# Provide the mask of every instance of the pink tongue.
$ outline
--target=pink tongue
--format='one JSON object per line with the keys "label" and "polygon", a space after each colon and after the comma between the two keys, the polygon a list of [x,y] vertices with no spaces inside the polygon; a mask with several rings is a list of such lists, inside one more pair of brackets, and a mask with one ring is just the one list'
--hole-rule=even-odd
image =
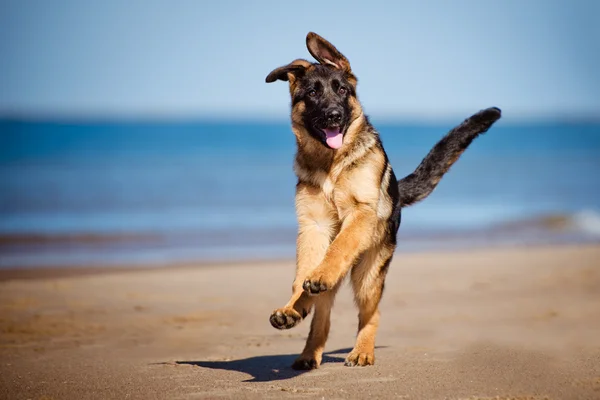
{"label": "pink tongue", "polygon": [[324,131],[326,135],[326,142],[328,146],[334,149],[338,149],[342,146],[343,142],[343,135],[340,130],[341,129],[337,128],[335,129],[324,129]]}

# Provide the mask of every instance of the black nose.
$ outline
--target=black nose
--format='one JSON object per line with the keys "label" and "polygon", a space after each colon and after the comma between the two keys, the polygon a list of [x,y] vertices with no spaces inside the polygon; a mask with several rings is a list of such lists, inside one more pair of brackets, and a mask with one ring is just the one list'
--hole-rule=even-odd
{"label": "black nose", "polygon": [[329,110],[326,115],[328,123],[340,123],[342,119],[342,113],[338,110]]}

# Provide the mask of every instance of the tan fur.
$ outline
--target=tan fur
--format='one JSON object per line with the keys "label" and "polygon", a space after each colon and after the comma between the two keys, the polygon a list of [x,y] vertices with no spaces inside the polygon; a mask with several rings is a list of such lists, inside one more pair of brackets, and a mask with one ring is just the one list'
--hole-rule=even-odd
{"label": "tan fur", "polygon": [[[273,312],[290,317],[297,324],[301,320],[298,315],[306,314],[313,304],[315,311],[310,333],[305,348],[295,365],[313,362],[318,368],[329,329],[329,318],[335,294],[343,278],[352,269],[351,277],[359,312],[359,331],[355,347],[347,360],[358,365],[371,365],[374,361],[374,346],[379,316],[377,308],[382,291],[386,271],[381,271],[382,264],[392,256],[393,245],[384,246],[385,226],[392,209],[391,200],[385,191],[390,183],[390,170],[385,161],[385,155],[375,139],[364,132],[365,118],[358,102],[353,98],[353,118],[341,149],[332,154],[324,153],[321,145],[307,133],[300,117],[304,107],[302,102],[298,103],[292,112],[293,130],[297,139],[298,149],[294,169],[299,179],[296,195],[296,206],[299,228],[297,244],[297,269],[291,297],[286,306]],[[305,281],[322,283],[328,290],[316,296],[309,296],[303,288]]]}
{"label": "tan fur", "polygon": [[[312,64],[305,60],[298,60],[274,70],[266,77],[266,82],[288,81],[292,104],[292,129],[296,138],[297,150],[293,168],[297,176],[296,205],[298,226],[296,277],[292,286],[292,296],[285,306],[273,312],[270,319],[272,325],[279,329],[289,329],[301,322],[314,307],[314,314],[309,335],[304,350],[292,367],[299,369],[314,369],[320,365],[330,326],[330,315],[335,296],[342,281],[349,272],[356,304],[359,310],[359,325],[355,346],[346,359],[346,365],[373,365],[375,340],[380,318],[378,306],[382,295],[385,277],[396,246],[396,233],[400,223],[400,207],[410,205],[428,196],[444,174],[477,135],[486,131],[501,115],[500,109],[493,107],[479,112],[453,130],[435,146],[413,173],[397,182],[377,133],[367,120],[355,95],[357,81],[348,61],[330,42],[312,32],[307,35],[307,49],[320,64]],[[332,142],[331,129],[338,129],[337,134],[344,134],[341,148],[338,141]],[[336,107],[343,105],[344,120],[339,109],[331,109],[331,103]]]}
{"label": "tan fur", "polygon": [[[388,186],[397,184],[377,135],[368,122],[356,97],[352,96],[348,99],[350,113],[342,147],[336,150],[329,149],[308,132],[303,119],[306,108],[304,100],[296,101],[292,108],[292,129],[296,138],[297,150],[294,167],[298,180],[296,195],[296,209],[298,225],[296,277],[292,286],[292,295],[287,304],[273,312],[270,322],[278,329],[288,329],[296,325],[314,308],[314,313],[308,338],[304,350],[294,364],[294,368],[305,369],[317,368],[320,364],[330,325],[330,315],[336,293],[343,279],[349,272],[359,313],[358,333],[355,346],[346,361],[347,365],[370,365],[374,363],[375,338],[379,322],[378,306],[388,265],[395,248],[395,230],[390,234],[389,225],[395,205],[388,194]],[[348,81],[355,88],[357,81],[346,58],[324,39],[314,34],[308,34],[307,45],[312,55],[323,64],[344,70]],[[274,70],[266,81],[276,78],[289,81],[289,87],[292,98],[301,93],[300,80],[296,78],[296,67],[301,60]],[[310,73],[312,65],[306,65],[300,76]],[[281,71],[292,71],[281,77]]]}

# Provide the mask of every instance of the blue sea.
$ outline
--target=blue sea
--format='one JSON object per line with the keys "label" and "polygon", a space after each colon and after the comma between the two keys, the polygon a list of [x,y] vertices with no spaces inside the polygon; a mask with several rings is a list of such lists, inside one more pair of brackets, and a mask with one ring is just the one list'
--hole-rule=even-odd
{"label": "blue sea", "polygon": [[[296,226],[294,203],[295,177],[291,169],[296,145],[288,122],[237,122],[217,121],[161,122],[29,121],[0,120],[0,268],[111,265],[159,265],[191,262],[294,258]],[[600,241],[600,123],[506,123],[502,120],[485,135],[477,139],[426,200],[403,211],[398,251],[431,251],[489,246],[595,242]],[[392,123],[374,120],[398,178],[410,173],[433,146],[458,121],[434,124]]]}

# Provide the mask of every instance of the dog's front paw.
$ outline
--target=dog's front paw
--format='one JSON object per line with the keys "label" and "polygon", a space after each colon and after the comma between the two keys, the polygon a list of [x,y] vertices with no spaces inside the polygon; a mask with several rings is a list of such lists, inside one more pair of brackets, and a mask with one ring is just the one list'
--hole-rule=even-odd
{"label": "dog's front paw", "polygon": [[314,279],[309,278],[304,281],[303,286],[303,290],[307,293],[311,295],[317,295],[328,290],[331,286],[325,282],[323,278],[312,278]]}
{"label": "dog's front paw", "polygon": [[270,317],[270,322],[272,326],[278,329],[288,329],[292,328],[301,322],[303,318],[298,312],[291,308],[281,308],[273,312]]}
{"label": "dog's front paw", "polygon": [[345,361],[344,366],[364,366],[373,365],[375,361],[374,352],[358,352],[352,351],[348,356]]}
{"label": "dog's front paw", "polygon": [[307,358],[303,356],[301,356],[296,359],[292,365],[292,368],[296,370],[310,370],[319,368],[319,362],[314,358]]}

